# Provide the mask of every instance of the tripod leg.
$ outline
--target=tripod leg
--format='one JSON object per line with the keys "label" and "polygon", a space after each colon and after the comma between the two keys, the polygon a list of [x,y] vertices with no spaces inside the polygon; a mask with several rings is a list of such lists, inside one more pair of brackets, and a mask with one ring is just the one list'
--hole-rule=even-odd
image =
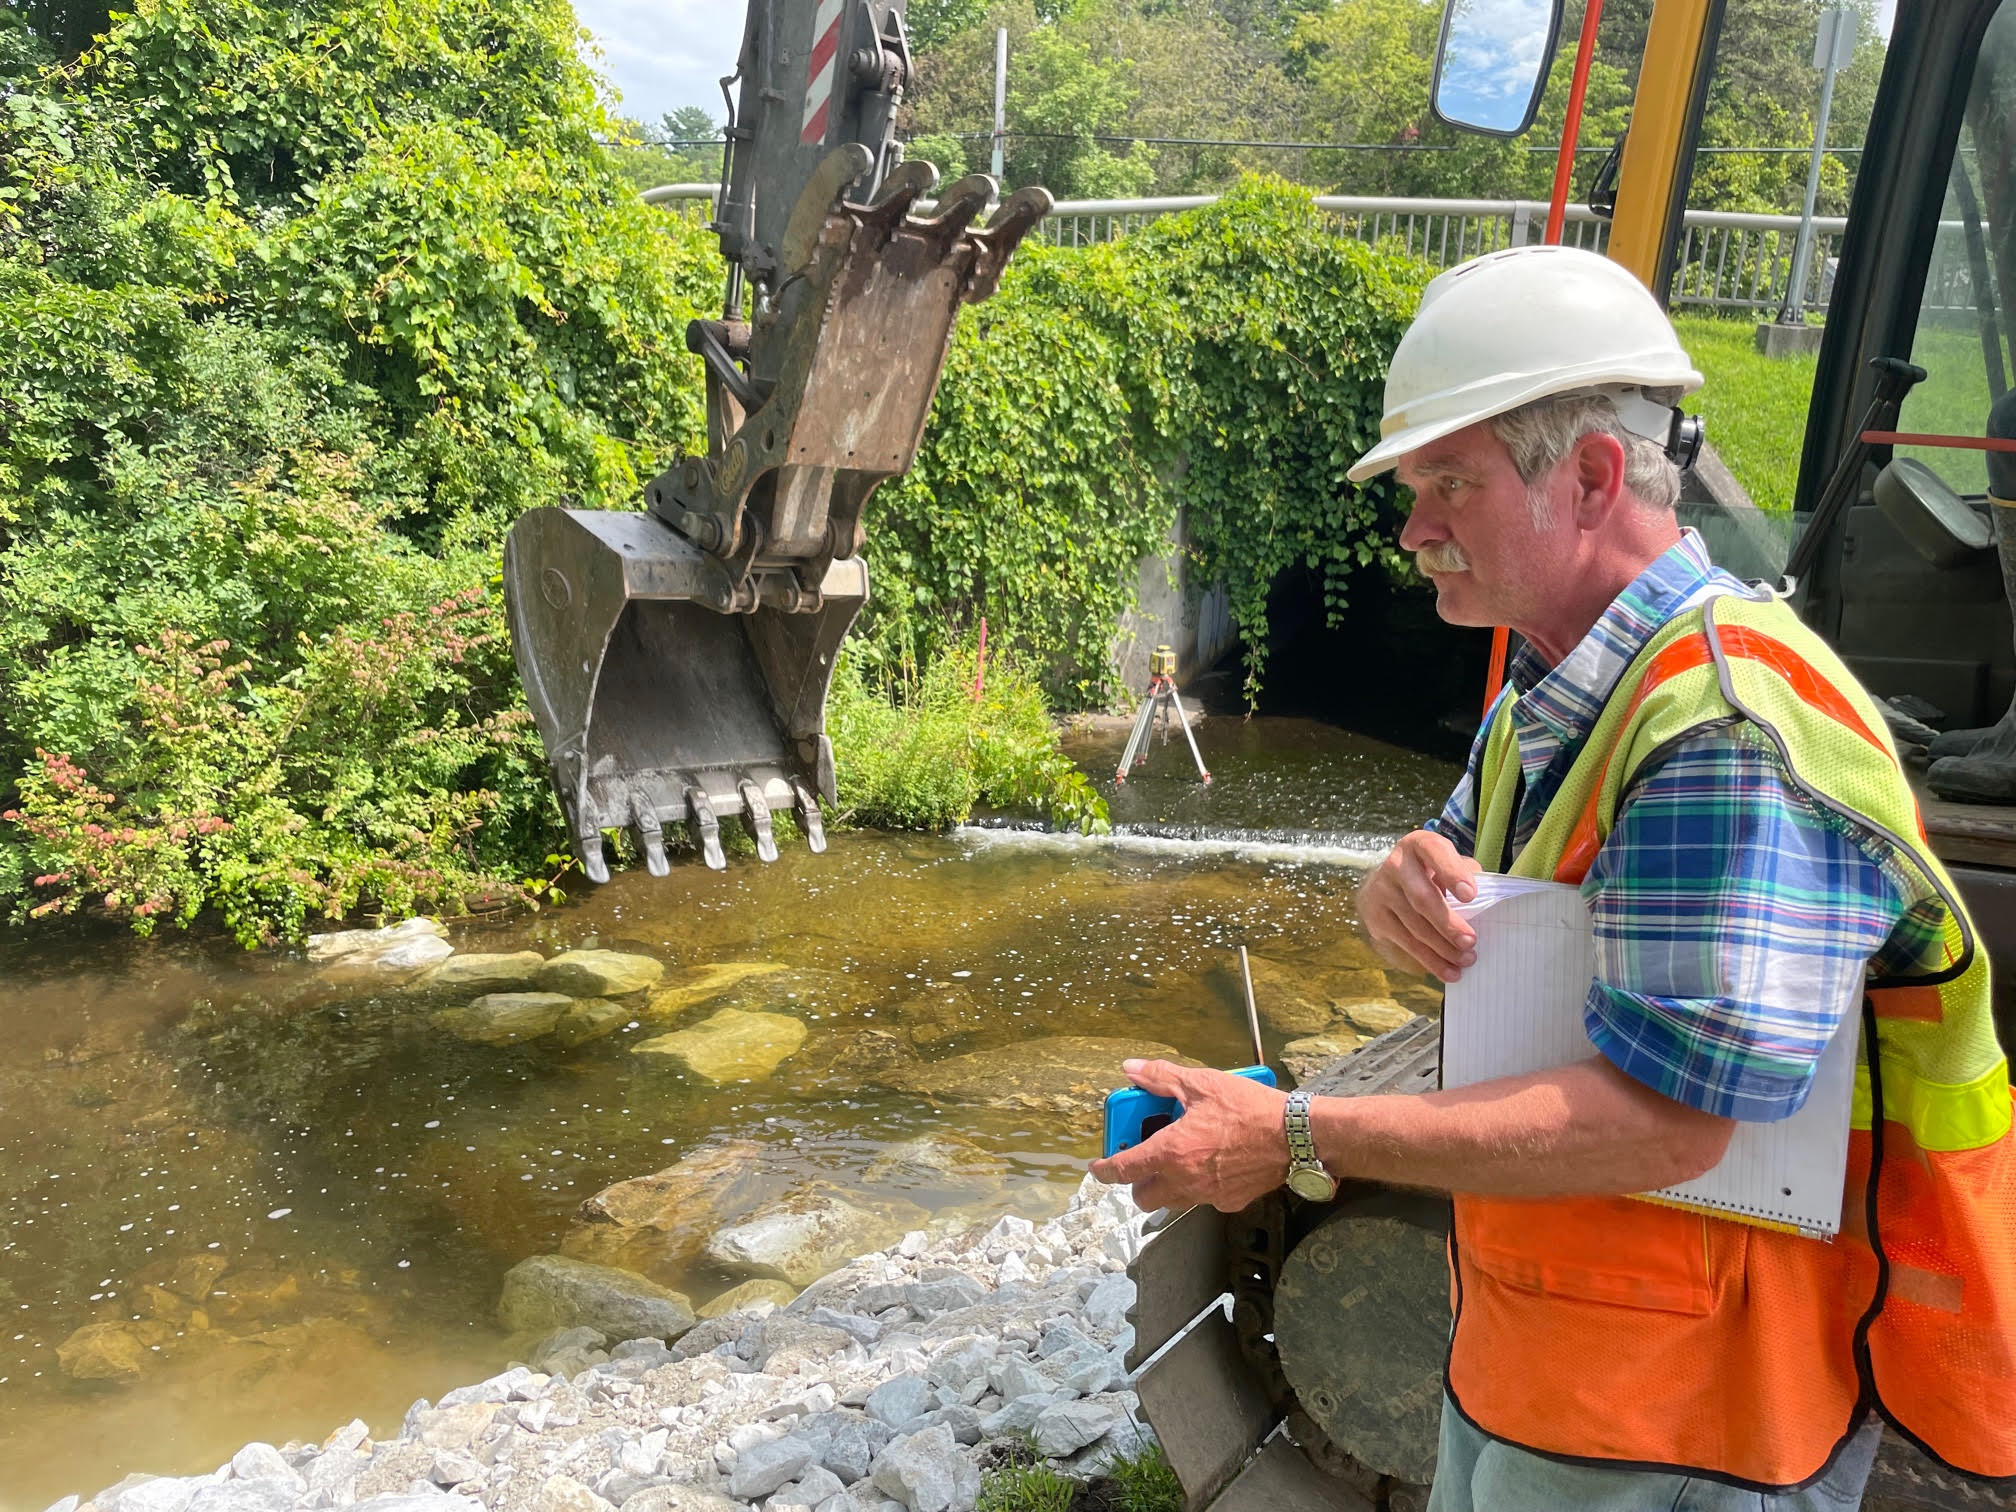
{"label": "tripod leg", "polygon": [[1155,706],[1152,698],[1141,706],[1116,772],[1116,784],[1124,784],[1142,746],[1152,718]]}
{"label": "tripod leg", "polygon": [[1179,695],[1172,689],[1171,698],[1175,706],[1177,722],[1184,734],[1203,784],[1210,785],[1211,777],[1202,758],[1189,723],[1183,712]]}

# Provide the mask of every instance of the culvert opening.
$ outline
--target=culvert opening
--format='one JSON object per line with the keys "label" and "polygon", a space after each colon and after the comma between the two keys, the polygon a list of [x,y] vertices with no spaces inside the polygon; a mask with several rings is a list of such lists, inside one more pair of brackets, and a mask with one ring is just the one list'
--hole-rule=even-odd
{"label": "culvert opening", "polygon": [[[1468,751],[1481,711],[1491,632],[1448,625],[1436,615],[1433,591],[1419,584],[1393,585],[1381,569],[1361,567],[1348,580],[1348,604],[1336,625],[1330,623],[1319,572],[1301,566],[1280,574],[1269,594],[1269,653],[1257,712],[1313,718],[1417,750],[1460,760]],[[1213,680],[1220,698],[1237,702],[1242,679],[1241,651],[1235,647]]]}

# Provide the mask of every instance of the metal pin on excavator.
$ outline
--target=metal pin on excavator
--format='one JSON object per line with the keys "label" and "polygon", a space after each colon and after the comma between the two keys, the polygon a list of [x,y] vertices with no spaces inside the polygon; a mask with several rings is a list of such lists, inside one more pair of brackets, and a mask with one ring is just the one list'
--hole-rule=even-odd
{"label": "metal pin on excavator", "polygon": [[835,800],[835,773],[823,715],[836,652],[869,593],[860,516],[875,487],[912,464],[961,304],[989,298],[1013,249],[1052,205],[1046,190],[1025,188],[1001,203],[981,230],[973,224],[998,193],[994,179],[974,174],[947,187],[926,218],[911,211],[937,184],[931,164],[902,161],[893,123],[912,70],[901,0],[751,0],[734,84],[722,194],[713,226],[731,268],[723,320],[693,322],[687,344],[706,363],[707,455],[681,458],[647,487],[643,512],[536,509],[519,518],[506,541],[504,585],[516,658],[582,868],[594,882],[608,880],[602,832],[628,828],[653,875],[669,871],[663,826],[683,822],[711,868],[725,867],[719,823],[740,815],[765,862],[777,858],[771,813],[793,809],[813,851],[825,849],[817,796]]}

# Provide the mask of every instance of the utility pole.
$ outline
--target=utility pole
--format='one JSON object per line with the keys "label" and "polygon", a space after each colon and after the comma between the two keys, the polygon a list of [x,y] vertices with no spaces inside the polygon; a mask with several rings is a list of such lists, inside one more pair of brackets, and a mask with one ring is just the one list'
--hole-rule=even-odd
{"label": "utility pole", "polygon": [[[1836,76],[1852,60],[1859,28],[1855,12],[1840,7],[1821,13],[1812,65],[1822,74],[1813,151],[1810,158],[1800,223],[1784,298],[1773,324],[1805,331],[1804,308],[1806,280],[1809,274],[1814,242],[1813,225]],[[1765,327],[1758,328],[1758,348],[1769,356],[1817,347],[1817,338],[1805,336],[1771,338]]]}
{"label": "utility pole", "polygon": [[1008,30],[1003,26],[997,33],[994,110],[994,128],[992,138],[991,173],[998,183],[1004,172],[1005,148],[1005,105],[1008,51]]}

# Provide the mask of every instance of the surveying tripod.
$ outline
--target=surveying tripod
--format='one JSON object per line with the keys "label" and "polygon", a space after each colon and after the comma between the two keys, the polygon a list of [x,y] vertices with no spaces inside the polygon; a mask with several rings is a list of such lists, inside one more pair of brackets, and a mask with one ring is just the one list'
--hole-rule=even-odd
{"label": "surveying tripod", "polygon": [[1136,765],[1145,764],[1156,724],[1160,722],[1163,744],[1169,743],[1168,726],[1171,720],[1184,733],[1202,782],[1208,786],[1211,780],[1183,711],[1175,681],[1176,655],[1168,645],[1157,645],[1151,657],[1151,681],[1118,767],[1115,783],[1124,785],[1130,770]]}

